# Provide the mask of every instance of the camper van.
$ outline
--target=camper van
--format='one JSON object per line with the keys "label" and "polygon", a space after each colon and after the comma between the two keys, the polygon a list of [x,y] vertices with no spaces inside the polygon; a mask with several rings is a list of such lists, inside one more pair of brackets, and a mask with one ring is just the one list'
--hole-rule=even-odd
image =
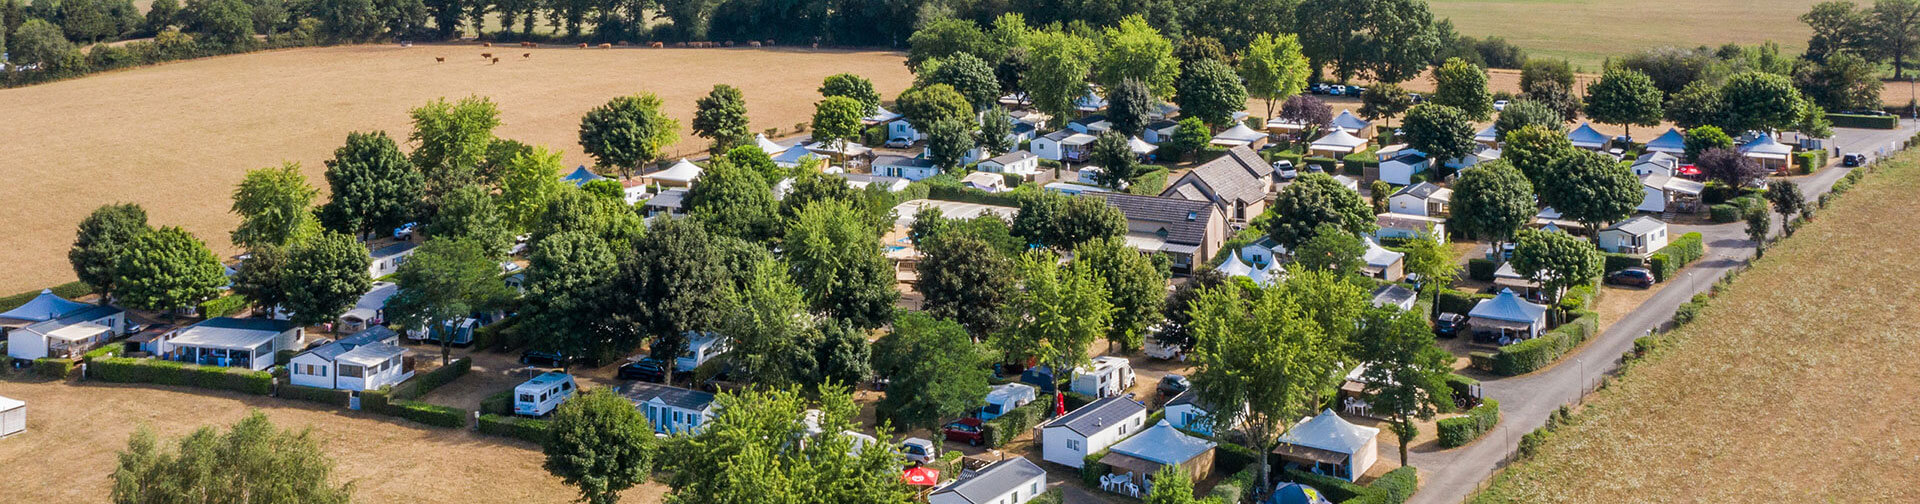
{"label": "camper van", "polygon": [[1003,415],[1017,407],[1025,405],[1033,401],[1038,393],[1034,386],[1022,383],[1008,383],[992,387],[986,396],[986,403],[978,412],[976,416],[980,420],[991,420]]}
{"label": "camper van", "polygon": [[535,417],[543,416],[551,412],[562,402],[573,395],[577,388],[573,377],[568,374],[549,371],[515,387],[514,414]]}
{"label": "camper van", "polygon": [[410,328],[407,332],[408,338],[417,342],[425,341],[439,343],[449,332],[452,336],[452,344],[456,346],[464,346],[472,343],[474,331],[484,325],[476,318],[464,318],[457,322],[449,320],[443,323],[439,329],[430,332],[420,328]]}
{"label": "camper van", "polygon": [[1135,376],[1129,360],[1120,357],[1102,356],[1093,359],[1091,365],[1077,369],[1070,385],[1070,391],[1092,397],[1099,398],[1120,395],[1135,383]]}
{"label": "camper van", "polygon": [[693,371],[713,358],[729,350],[726,340],[715,333],[709,332],[700,333],[691,331],[687,336],[687,346],[679,355],[675,364],[677,371]]}

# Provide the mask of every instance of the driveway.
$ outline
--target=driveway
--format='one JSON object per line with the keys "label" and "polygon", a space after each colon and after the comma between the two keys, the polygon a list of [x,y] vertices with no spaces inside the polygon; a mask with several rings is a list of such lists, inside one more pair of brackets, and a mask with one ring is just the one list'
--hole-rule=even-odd
{"label": "driveway", "polygon": [[[1422,469],[1422,487],[1408,502],[1414,504],[1440,504],[1462,502],[1508,460],[1523,435],[1543,425],[1548,416],[1561,405],[1577,403],[1602,376],[1617,369],[1619,356],[1631,349],[1633,340],[1668,322],[1679,305],[1707,289],[1730,270],[1746,262],[1753,254],[1752,243],[1746,239],[1743,222],[1700,226],[1675,226],[1674,232],[1701,232],[1709,248],[1707,255],[1670,284],[1607,329],[1599,337],[1550,368],[1522,376],[1483,381],[1484,393],[1502,403],[1502,421],[1480,440],[1468,446],[1447,451],[1414,452],[1409,462]],[[1898,130],[1868,130],[1837,128],[1833,144],[1844,153],[1865,152],[1875,159],[1898,150],[1899,143],[1915,135],[1916,123],[1905,119]],[[1827,192],[1849,169],[1836,166],[1797,180],[1810,201]]]}

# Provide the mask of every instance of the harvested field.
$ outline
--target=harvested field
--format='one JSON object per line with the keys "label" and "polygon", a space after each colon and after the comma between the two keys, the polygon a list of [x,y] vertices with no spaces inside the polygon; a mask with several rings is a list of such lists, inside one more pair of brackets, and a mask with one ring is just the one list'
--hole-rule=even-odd
{"label": "harvested field", "polygon": [[1888,162],[1791,239],[1773,249],[1718,296],[1693,324],[1674,333],[1649,361],[1633,366],[1626,377],[1591,397],[1581,416],[1552,436],[1530,460],[1510,466],[1476,502],[1621,502],[1714,502],[1774,502],[1807,499],[1858,502],[1913,502],[1920,479],[1920,461],[1904,440],[1920,436],[1920,423],[1911,414],[1920,404],[1912,392],[1920,387],[1920,371],[1911,361],[1920,350],[1920,309],[1913,306],[1920,289],[1911,281],[1920,266],[1900,259],[1920,245],[1911,192],[1920,187],[1920,155],[1910,152]]}
{"label": "harvested field", "polygon": [[[335,463],[334,478],[356,484],[355,502],[382,503],[512,504],[572,502],[577,493],[541,468],[544,458],[537,446],[463,431],[433,428],[385,417],[329,409],[307,403],[218,392],[163,387],[0,381],[0,394],[28,402],[28,431],[0,442],[0,467],[7,467],[9,502],[106,502],[117,455],[138,425],[148,425],[163,439],[179,437],[208,424],[224,429],[255,408],[265,413],[281,428],[311,428]],[[628,502],[660,502],[666,487],[649,483],[625,493]]]}
{"label": "harvested field", "polygon": [[810,118],[821,78],[846,71],[866,76],[889,98],[907,86],[910,78],[899,53],[787,49],[508,48],[512,56],[493,65],[478,54],[498,50],[472,45],[364,45],[265,52],[165,64],[22,88],[0,90],[6,118],[0,126],[0,176],[14,182],[0,185],[0,201],[13,204],[0,238],[0,249],[14,251],[14,262],[0,274],[0,294],[63,283],[74,278],[64,256],[78,221],[101,203],[136,202],[145,206],[154,225],[182,225],[226,255],[236,253],[226,238],[237,220],[228,212],[230,191],[247,169],[300,161],[314,184],[324,190],[323,163],[351,131],[383,129],[403,140],[410,129],[407,111],[432,99],[490,96],[503,112],[498,135],[564,150],[569,165],[591,162],[577,147],[578,120],[589,109],[621,94],[656,92],[683,125],[679,154],[702,151],[705,142],[685,131],[696,99],[721,82],[742,88],[755,129],[779,128],[784,136]]}
{"label": "harvested field", "polygon": [[1702,45],[1717,46],[1730,42],[1755,44],[1770,40],[1780,43],[1786,53],[1797,54],[1804,49],[1810,30],[1796,19],[1818,1],[1810,0],[1703,0],[1682,2],[1647,0],[1429,0],[1435,19],[1451,19],[1460,33],[1475,36],[1497,35],[1527,50],[1531,55],[1566,59],[1590,71],[1597,71],[1607,57],[1659,46],[1693,47]]}

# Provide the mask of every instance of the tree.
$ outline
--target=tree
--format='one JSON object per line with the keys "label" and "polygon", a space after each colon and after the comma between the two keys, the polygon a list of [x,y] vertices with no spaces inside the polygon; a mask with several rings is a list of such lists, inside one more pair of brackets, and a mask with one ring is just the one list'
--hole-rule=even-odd
{"label": "tree", "polygon": [[1436,90],[1429,98],[1428,103],[1451,106],[1459,109],[1475,121],[1488,119],[1492,112],[1492,101],[1487,89],[1487,74],[1479,67],[1456,58],[1451,58],[1434,71],[1433,77],[1436,82]]}
{"label": "tree", "polygon": [[424,178],[384,131],[350,133],[345,144],[334,151],[334,157],[326,162],[325,177],[330,188],[330,200],[318,210],[321,220],[331,230],[356,236],[396,227],[409,221],[415,213],[424,191]]}
{"label": "tree", "polygon": [[1549,299],[1549,306],[1557,306],[1561,297],[1567,290],[1580,285],[1588,285],[1604,272],[1602,253],[1590,243],[1567,233],[1528,230],[1520,233],[1514,249],[1511,263],[1517,273],[1538,282]]}
{"label": "tree", "polygon": [[1920,1],[1910,0],[1876,0],[1868,15],[1870,20],[1869,37],[1873,52],[1880,56],[1880,60],[1891,60],[1895,74],[1893,79],[1897,81],[1904,78],[1903,70],[1906,62],[1920,45]]}
{"label": "tree", "polygon": [[859,328],[874,328],[885,324],[892,315],[892,306],[900,294],[895,289],[894,270],[882,253],[879,240],[872,227],[845,201],[825,200],[807,204],[788,225],[783,244],[792,269],[792,278],[807,293],[810,306],[815,312],[846,321]]}
{"label": "tree", "polygon": [[88,286],[93,293],[100,294],[103,302],[116,290],[118,256],[138,237],[151,231],[145,210],[140,205],[131,203],[104,205],[97,208],[79,224],[75,240],[68,252],[68,257],[77,278]]}
{"label": "tree", "polygon": [[1362,106],[1358,113],[1369,120],[1387,120],[1390,128],[1391,118],[1405,112],[1413,106],[1412,96],[1409,92],[1397,85],[1389,83],[1382,83],[1367,88],[1362,94]]}
{"label": "tree", "polygon": [[1087,77],[1093,70],[1093,63],[1097,57],[1097,51],[1092,41],[1080,36],[1060,31],[1049,30],[1034,33],[1029,39],[1027,62],[1029,66],[1021,81],[1036,109],[1055,118],[1073,117],[1076,111],[1075,102],[1088,93]]}
{"label": "tree", "polygon": [[612,244],[588,231],[572,230],[556,233],[530,244],[519,330],[535,336],[532,348],[603,362],[620,358],[637,345],[639,339],[629,332],[620,332],[608,315],[610,304],[607,296],[610,280],[618,273],[618,260]]}
{"label": "tree", "polygon": [[1144,499],[1147,504],[1201,504],[1214,503],[1218,500],[1195,500],[1192,480],[1189,475],[1175,466],[1164,466],[1153,475],[1154,484]]}
{"label": "tree", "polygon": [[1102,169],[1096,176],[1096,182],[1104,186],[1117,190],[1122,190],[1136,178],[1141,170],[1141,166],[1126,136],[1116,131],[1110,131],[1100,135],[1092,145],[1089,161]]}
{"label": "tree", "polygon": [[1126,136],[1137,136],[1143,132],[1152,112],[1160,103],[1140,80],[1127,79],[1114,86],[1108,88],[1108,107],[1105,114],[1111,126],[1111,130]]}
{"label": "tree", "polygon": [[440,211],[423,229],[433,238],[469,238],[490,257],[503,258],[513,241],[514,234],[493,196],[483,186],[469,185],[451,191],[443,200]]}
{"label": "tree", "polygon": [[[395,274],[395,282],[401,291],[388,300],[385,307],[389,320],[399,321],[404,327],[432,333],[471,314],[499,307],[512,297],[512,293],[499,278],[499,267],[490,251],[477,240],[451,237],[439,237],[429,240],[404,262]],[[442,364],[449,362],[453,338],[449,335],[440,335]]]}
{"label": "tree", "polygon": [[1240,78],[1227,64],[1212,60],[1206,60],[1193,64],[1190,72],[1181,75],[1175,98],[1183,113],[1200,119],[1215,127],[1225,127],[1234,123],[1233,114],[1242,110],[1245,106],[1248,93],[1241,83]]}
{"label": "tree", "polygon": [[542,447],[546,457],[543,467],[566,483],[578,487],[583,502],[594,504],[611,504],[619,501],[621,492],[649,479],[658,443],[647,418],[627,400],[606,387],[584,391],[557,407],[548,423]]}
{"label": "tree", "polygon": [[723,160],[710,163],[702,173],[700,181],[687,191],[684,204],[689,215],[703,223],[705,229],[719,235],[733,236],[752,241],[761,241],[773,236],[778,222],[776,218],[776,203],[769,183],[754,171]]}
{"label": "tree", "polygon": [[1314,229],[1313,234],[1297,247],[1293,249],[1295,261],[1302,270],[1332,270],[1347,274],[1361,274],[1365,264],[1362,259],[1368,248],[1361,238],[1332,223],[1324,223]]}
{"label": "tree", "polygon": [[869,190],[855,189],[848,184],[846,179],[813,171],[799,173],[786,197],[779,201],[779,220],[784,223],[793,221],[805,207],[816,201],[835,200],[842,202],[858,210],[863,220],[873,228],[875,234],[881,234],[893,228],[895,221],[892,195],[883,187],[869,186]]}
{"label": "tree", "polygon": [[1500,111],[1494,125],[1497,139],[1504,139],[1508,133],[1530,125],[1555,134],[1564,134],[1566,118],[1552,106],[1528,99],[1520,99],[1509,103],[1504,109]]}
{"label": "tree", "polygon": [[[863,428],[854,421],[860,410],[844,386],[828,386],[804,394],[798,390],[748,390],[720,393],[714,400],[716,415],[683,441],[670,442],[664,457],[672,459],[675,469],[667,483],[671,489],[667,502],[759,502],[764,503],[843,502],[882,503],[907,502],[914,493],[902,480],[898,456],[890,449],[875,449],[875,441],[883,448],[895,442],[884,435],[891,426],[880,425],[881,440],[866,440],[855,437]],[[809,403],[806,396],[818,396],[818,404]]]}
{"label": "tree", "polygon": [[[231,292],[244,297],[250,306],[265,311],[286,305],[291,291],[285,276],[289,253],[288,247],[275,245],[264,245],[249,249],[247,253],[249,257],[238,267],[230,286]],[[364,279],[365,266],[360,270]]]}
{"label": "tree", "polygon": [[328,232],[295,243],[289,250],[286,265],[281,275],[283,284],[288,287],[285,291],[285,307],[292,312],[291,321],[303,325],[314,325],[335,320],[358,301],[371,287],[371,281],[366,273],[370,262],[367,249],[351,236]]}
{"label": "tree", "polygon": [[854,100],[858,105],[855,111],[855,117],[862,117],[875,113],[881,103],[881,96],[875,89],[871,81],[857,75],[848,73],[843,73],[826,77],[818,90],[823,97],[829,99],[836,97],[842,97]]}
{"label": "tree", "polygon": [[1755,180],[1765,177],[1768,172],[1756,161],[1734,150],[1723,148],[1714,148],[1701,152],[1694,162],[1703,176],[1711,180],[1720,182],[1731,188],[1741,188]]}
{"label": "tree", "polygon": [[452,104],[442,97],[410,111],[414,128],[408,140],[416,145],[410,156],[413,166],[422,173],[428,197],[436,203],[449,192],[477,181],[479,168],[494,140],[493,130],[500,124],[499,111],[489,98],[469,97]]}
{"label": "tree", "polygon": [[1183,354],[1193,347],[1194,337],[1189,328],[1192,310],[1202,293],[1229,281],[1227,277],[1214,268],[1202,267],[1193,272],[1188,281],[1176,287],[1168,296],[1163,306],[1162,314],[1164,321],[1159,332],[1153,336],[1160,344],[1179,349]]}
{"label": "tree", "polygon": [[1781,214],[1783,218],[1789,225],[1783,226],[1789,237],[1794,230],[1790,218],[1806,206],[1806,200],[1798,184],[1785,180],[1776,180],[1768,184],[1766,197],[1775,211]]}
{"label": "tree", "polygon": [[142,425],[129,439],[127,449],[119,453],[110,495],[114,504],[153,504],[175,502],[296,502],[320,504],[344,504],[352,500],[353,485],[331,486],[333,464],[311,431],[278,430],[264,414],[254,410],[223,434],[208,426],[176,440],[176,448],[169,450],[161,446],[152,430]]}
{"label": "tree", "polygon": [[539,146],[532,151],[515,155],[507,164],[505,173],[501,180],[498,207],[503,223],[516,234],[524,233],[537,224],[546,210],[549,202],[566,187],[560,179],[562,169],[560,153]]}
{"label": "tree", "polygon": [[[862,112],[863,102],[847,97],[829,97],[817,103],[811,124],[816,140],[835,147],[834,151],[839,152],[845,150],[837,147],[858,136],[862,126],[862,119],[866,114]],[[845,162],[842,158],[836,162]]]}
{"label": "tree", "polygon": [[1800,94],[1787,76],[1758,72],[1748,72],[1729,77],[1721,91],[1725,116],[1719,126],[1734,131],[1789,129],[1799,122],[1803,114]]}
{"label": "tree", "polygon": [[971,118],[949,118],[933,123],[927,131],[928,139],[928,146],[925,153],[927,159],[943,170],[950,173],[959,172],[966,164],[964,160],[975,145],[974,128]]}
{"label": "tree", "polygon": [[[1302,48],[1299,38],[1292,34],[1273,35],[1264,33],[1257,36],[1242,56],[1239,71],[1244,80],[1248,95],[1265,101],[1267,117],[1274,117],[1276,102],[1284,102],[1304,90],[1309,76],[1313,73],[1308,60],[1302,53]],[[1403,90],[1399,96],[1407,97]],[[1389,88],[1398,91],[1397,85]],[[1399,113],[1395,111],[1385,115],[1391,115]]]}
{"label": "tree", "polygon": [[253,43],[253,10],[248,3],[241,0],[188,0],[181,14],[184,26],[183,31],[195,34],[195,39],[202,39],[230,48],[245,48]]}
{"label": "tree", "polygon": [[1102,281],[1087,263],[1060,264],[1054,252],[1034,249],[1021,256],[1018,265],[1020,287],[1016,290],[1008,307],[1008,327],[992,338],[994,347],[1003,350],[1008,360],[1015,362],[1034,361],[1056,370],[1074,369],[1089,362],[1088,351],[1094,341],[1108,334],[1114,309]]}
{"label": "tree", "polygon": [[1571,89],[1575,84],[1574,70],[1566,59],[1532,58],[1523,63],[1519,86],[1521,93],[1532,94],[1542,86],[1556,84],[1565,89]]}
{"label": "tree", "polygon": [[[980,58],[968,53],[958,53],[938,60],[935,64],[929,65],[931,71],[924,73],[922,81],[917,85],[947,84],[965,97],[975,111],[984,110],[995,105],[1001,94],[1001,86],[992,67]],[[930,70],[923,67],[923,71]]]}
{"label": "tree", "polygon": [[1414,313],[1393,308],[1375,308],[1368,311],[1363,320],[1357,344],[1356,358],[1367,364],[1360,377],[1370,405],[1394,421],[1393,431],[1398,441],[1401,464],[1407,463],[1409,446],[1417,433],[1412,422],[1430,420],[1439,412],[1450,408],[1453,393],[1445,378],[1452,372],[1453,355],[1435,345],[1434,336],[1426,321]]}
{"label": "tree", "polygon": [[1437,317],[1439,310],[1437,303],[1440,290],[1451,284],[1460,271],[1460,264],[1455,261],[1453,250],[1441,242],[1441,237],[1433,234],[1429,231],[1422,231],[1412,239],[1402,244],[1402,249],[1405,254],[1404,262],[1407,273],[1419,275],[1422,286],[1431,292],[1432,303],[1430,313]]}
{"label": "tree", "polygon": [[710,152],[714,154],[724,153],[735,147],[749,143],[752,134],[743,95],[739,89],[725,84],[716,84],[707,96],[696,100],[696,111],[691,123],[691,130],[698,136],[709,139],[713,142]]}
{"label": "tree", "polygon": [[712,259],[719,253],[716,240],[697,220],[655,220],[648,228],[646,234],[634,242],[632,252],[621,256],[620,271],[614,278],[610,290],[616,300],[615,322],[634,334],[650,338],[649,354],[667,366],[667,375],[672,376],[675,359],[688,344],[688,332],[711,331],[718,327],[725,300],[725,289],[729,278],[721,262]]}
{"label": "tree", "polygon": [[[1322,129],[1331,123],[1333,118],[1330,107],[1323,101],[1315,97],[1307,95],[1297,95],[1287,100],[1283,105],[1279,117],[1284,121],[1302,126],[1302,132],[1297,138],[1303,140],[1309,140],[1317,137]],[[1304,150],[1303,142],[1295,142]]]}
{"label": "tree", "polygon": [[1409,110],[1402,126],[1406,142],[1412,147],[1425,153],[1438,163],[1459,159],[1473,154],[1476,144],[1474,138],[1476,133],[1471,119],[1459,109],[1449,106],[1428,103],[1416,106]]}
{"label": "tree", "polygon": [[1587,88],[1585,113],[1594,120],[1602,123],[1622,125],[1630,137],[1632,126],[1657,126],[1662,117],[1664,95],[1645,74],[1629,69],[1615,68],[1609,70]]}
{"label": "tree", "polygon": [[1180,60],[1174,56],[1172,43],[1138,14],[1125,17],[1115,26],[1103,30],[1103,46],[1094,69],[1094,80],[1102,86],[1111,89],[1130,79],[1140,81],[1158,98],[1171,97],[1174,93],[1174,82],[1181,74]]}
{"label": "tree", "polygon": [[876,407],[897,425],[931,429],[950,418],[962,415],[983,405],[991,372],[985,364],[985,355],[960,325],[949,320],[937,319],[921,312],[904,312],[894,323],[893,332],[874,343],[875,371],[891,378],[885,396]]}
{"label": "tree", "polygon": [[1755,243],[1755,258],[1758,259],[1764,256],[1764,251],[1767,245],[1767,236],[1771,226],[1771,214],[1764,209],[1751,209],[1743,216],[1746,224],[1746,234],[1749,240]]}
{"label": "tree", "polygon": [[1530,180],[1537,190],[1549,182],[1551,166],[1554,160],[1567,156],[1574,148],[1566,135],[1537,126],[1528,125],[1504,134],[1502,159],[1507,161]]}
{"label": "tree", "polygon": [[1582,223],[1587,229],[1600,230],[1601,224],[1618,220],[1632,214],[1644,196],[1641,183],[1627,167],[1602,154],[1583,150],[1572,150],[1550,163],[1547,180],[1536,185],[1543,202],[1560,213],[1564,218]]}
{"label": "tree", "polygon": [[1698,127],[1707,126],[1719,127],[1727,122],[1727,111],[1721,88],[1703,81],[1689,84],[1679,91],[1671,94],[1666,104],[1665,117],[1677,126],[1691,130]]}
{"label": "tree", "polygon": [[923,131],[930,130],[935,123],[947,120],[972,120],[974,116],[972,107],[964,96],[946,84],[934,84],[922,87],[917,86],[903,91],[896,100],[896,108],[915,129]]}
{"label": "tree", "polygon": [[579,141],[584,152],[594,158],[597,167],[618,169],[625,175],[637,170],[644,164],[659,157],[666,147],[678,142],[678,121],[664,114],[661,100],[651,92],[617,97],[585,114],[579,126]]}
{"label": "tree", "polygon": [[1294,182],[1281,190],[1265,216],[1261,217],[1267,227],[1269,235],[1285,248],[1292,249],[1298,247],[1314,235],[1321,224],[1332,224],[1353,235],[1369,234],[1376,229],[1376,216],[1356,192],[1348,189],[1328,175],[1310,173],[1301,176]]}
{"label": "tree", "polygon": [[919,26],[907,40],[909,48],[907,66],[917,72],[929,61],[942,60],[960,54],[979,55],[991,53],[990,47],[992,43],[984,32],[971,20],[942,17]]}
{"label": "tree", "polygon": [[1440,48],[1441,40],[1425,3],[1409,0],[1367,0],[1358,2],[1338,0],[1311,0],[1302,2],[1294,8],[1294,25],[1299,28],[1304,54],[1313,60],[1315,68],[1331,67],[1339,81],[1346,82],[1355,76],[1364,74],[1379,82],[1403,82],[1425,70],[1434,55]]}
{"label": "tree", "polygon": [[1127,230],[1125,216],[1116,208],[1097,197],[1072,197],[1056,194],[1044,194],[1022,199],[1012,225],[1012,234],[1032,244],[1068,251],[1086,241],[1102,238],[1124,236]]}
{"label": "tree", "polygon": [[1702,154],[1713,149],[1730,150],[1734,148],[1733,139],[1719,128],[1714,126],[1700,126],[1687,131],[1684,139],[1685,151],[1685,159],[1696,163]]}
{"label": "tree", "polygon": [[995,156],[1012,151],[1016,145],[1012,136],[1013,120],[1010,114],[1006,109],[996,105],[990,108],[982,115],[980,127],[975,133],[975,143],[977,147],[984,149],[987,156]]}
{"label": "tree", "polygon": [[[924,297],[923,309],[933,316],[957,322],[978,340],[1000,330],[1007,322],[1006,314],[1003,310],[1016,286],[1014,263],[1007,255],[982,238],[969,234],[943,231],[941,235],[916,240],[916,246],[924,255],[916,267],[919,278],[918,289]],[[916,215],[916,227],[925,222],[945,222],[944,218],[937,215]]]}
{"label": "tree", "polygon": [[231,235],[233,243],[243,246],[275,245],[280,246],[288,245],[298,237],[312,233],[317,224],[312,215],[311,204],[318,191],[308,184],[297,163],[288,162],[281,166],[249,170],[234,192],[231,210],[243,220]]}
{"label": "tree", "polygon": [[145,17],[146,24],[145,29],[150,32],[157,33],[164,31],[174,24],[179,14],[180,6],[178,0],[155,0],[150,4],[149,9]]}
{"label": "tree", "polygon": [[1795,84],[1810,101],[1828,110],[1845,111],[1877,108],[1881,102],[1882,81],[1878,77],[1878,67],[1865,59],[1851,53],[1843,52],[1828,56],[1823,63],[1803,59],[1795,65],[1794,76]]}
{"label": "tree", "polygon": [[57,65],[63,57],[75,49],[58,26],[41,19],[35,18],[24,21],[12,34],[9,47],[9,62],[15,65],[39,65],[44,69]]}
{"label": "tree", "polygon": [[1189,154],[1198,154],[1211,142],[1212,133],[1204,122],[1197,118],[1191,117],[1185,117],[1178,121],[1172,140],[1164,148],[1170,159],[1177,160]]}
{"label": "tree", "polygon": [[186,308],[219,295],[219,289],[227,284],[223,266],[203,242],[181,228],[168,226],[137,235],[116,255],[112,296],[122,305],[142,310],[161,311]]}
{"label": "tree", "polygon": [[739,167],[745,168],[760,174],[764,180],[771,184],[775,184],[779,181],[793,175],[791,169],[777,165],[768,153],[756,145],[745,144],[734,147],[726,152],[723,157],[725,161]]}
{"label": "tree", "polygon": [[1852,1],[1827,1],[1816,4],[1798,18],[1812,29],[1813,35],[1809,38],[1806,58],[1815,62],[1823,61],[1838,53],[1860,53],[1869,50],[1871,42],[1870,25],[1867,15],[1868,11],[1860,9]]}
{"label": "tree", "polygon": [[1167,276],[1146,256],[1119,237],[1085,242],[1075,249],[1074,262],[1084,262],[1100,282],[1113,307],[1112,322],[1105,336],[1110,345],[1118,344],[1122,352],[1129,352],[1142,347],[1148,328],[1160,321],[1161,308],[1167,296]]}
{"label": "tree", "polygon": [[645,224],[635,210],[622,199],[605,197],[582,190],[563,189],[548,204],[538,223],[529,230],[529,250],[535,249],[539,242],[552,235],[569,231],[579,231],[601,239],[617,252],[629,250],[633,241],[645,232]]}
{"label": "tree", "polygon": [[1532,221],[1538,212],[1534,197],[1534,187],[1523,174],[1504,160],[1480,164],[1475,169],[1462,171],[1453,185],[1454,194],[1450,204],[1451,214],[1447,222],[1451,228],[1473,236],[1490,239],[1498,243],[1504,242]]}
{"label": "tree", "polygon": [[1371,198],[1372,208],[1375,214],[1387,213],[1390,205],[1390,199],[1394,191],[1391,184],[1383,180],[1376,179],[1369,183],[1368,188]]}

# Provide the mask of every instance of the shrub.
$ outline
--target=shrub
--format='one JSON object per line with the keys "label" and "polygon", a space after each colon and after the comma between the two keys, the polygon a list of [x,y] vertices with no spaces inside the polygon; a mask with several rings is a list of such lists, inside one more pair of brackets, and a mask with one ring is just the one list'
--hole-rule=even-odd
{"label": "shrub", "polygon": [[518,439],[537,444],[545,443],[548,426],[548,422],[544,420],[489,414],[484,414],[479,417],[477,426],[478,433],[490,435]]}
{"label": "shrub", "polygon": [[1466,445],[1477,439],[1493,428],[1500,420],[1499,401],[1489,398],[1480,405],[1468,411],[1465,416],[1443,419],[1436,422],[1439,443],[1444,448],[1452,448]]}
{"label": "shrub", "polygon": [[107,358],[120,357],[124,351],[124,345],[117,342],[111,342],[100,347],[85,353],[82,360],[89,362],[94,360]]}
{"label": "shrub", "polygon": [[1167,186],[1169,173],[1165,167],[1149,165],[1140,167],[1145,171],[1131,180],[1126,192],[1138,195],[1157,195]]}
{"label": "shrub", "polygon": [[1444,289],[1440,291],[1437,308],[1440,312],[1466,314],[1482,299],[1490,299],[1492,296],[1473,294],[1451,289]]}
{"label": "shrub", "polygon": [[1898,117],[1891,115],[1882,116],[1878,115],[1843,114],[1828,113],[1824,116],[1831,122],[1833,127],[1877,129],[1891,130],[1898,128]]}
{"label": "shrub", "polygon": [[1700,311],[1704,310],[1710,299],[1706,294],[1697,294],[1692,300],[1677,307],[1673,319],[1674,326],[1682,326],[1690,323],[1697,318]]}
{"label": "shrub", "polygon": [[1491,352],[1482,352],[1477,351],[1473,352],[1469,352],[1470,366],[1475,369],[1486,371],[1492,371],[1495,362],[1496,354]]}
{"label": "shrub", "polygon": [[[1222,504],[1238,504],[1258,483],[1258,465],[1250,465],[1219,481],[1213,489],[1206,494],[1208,498],[1216,499]],[[1228,446],[1224,444],[1219,446]]]}
{"label": "shrub", "polygon": [[1012,409],[999,416],[983,423],[984,444],[989,447],[996,448],[1003,446],[1022,433],[1030,429],[1044,419],[1050,408],[1052,402],[1037,400]]}
{"label": "shrub", "polygon": [[244,370],[224,367],[188,365],[177,362],[153,359],[105,358],[89,363],[89,377],[109,382],[122,383],[145,383],[237,391],[257,395],[269,395],[272,391],[273,376],[268,372]]}
{"label": "shrub", "polygon": [[1729,204],[1717,204],[1709,206],[1709,214],[1711,222],[1720,223],[1729,223],[1741,219],[1741,209],[1735,205]]}
{"label": "shrub", "polygon": [[1387,504],[1398,504],[1404,502],[1414,494],[1418,487],[1418,478],[1417,471],[1414,467],[1402,466],[1391,471],[1377,479],[1369,485],[1370,493],[1377,499],[1371,502]]}
{"label": "shrub", "polygon": [[1666,282],[1668,278],[1672,277],[1679,267],[1674,263],[1666,253],[1656,253],[1649,256],[1648,263],[1648,268],[1655,278],[1655,282]]}
{"label": "shrub", "polygon": [[346,407],[349,403],[350,393],[347,391],[294,385],[281,385],[275,392],[275,396],[288,399],[312,402],[339,407]]}
{"label": "shrub", "polygon": [[471,368],[471,360],[467,358],[458,358],[430,372],[417,375],[412,379],[394,387],[391,394],[395,399],[416,399],[425,395],[435,389],[468,373]]}
{"label": "shrub", "polygon": [[1099,461],[1109,452],[1106,450],[1102,450],[1096,453],[1089,454],[1083,458],[1083,465],[1080,469],[1080,475],[1084,484],[1089,487],[1099,488],[1099,478],[1111,472],[1110,466]]}
{"label": "shrub", "polygon": [[1369,489],[1365,486],[1336,477],[1310,473],[1294,469],[1286,469],[1280,476],[1280,480],[1296,482],[1307,485],[1319,490],[1328,501],[1342,503],[1368,495]]}
{"label": "shrub", "polygon": [[489,396],[481,401],[480,410],[483,414],[500,415],[512,415],[514,402],[513,398],[514,392],[511,388]]}
{"label": "shrub", "polygon": [[1471,258],[1468,262],[1468,277],[1477,281],[1490,282],[1494,280],[1495,274],[1498,269],[1498,263],[1484,258]]}
{"label": "shrub", "polygon": [[61,358],[41,358],[33,360],[33,369],[36,374],[43,377],[64,380],[73,377],[77,367],[73,360]]}
{"label": "shrub", "polygon": [[1630,268],[1640,267],[1644,266],[1644,261],[1641,257],[1631,254],[1604,253],[1604,271],[1610,273]]}
{"label": "shrub", "polygon": [[1597,316],[1583,313],[1581,317],[1531,339],[1501,347],[1493,357],[1490,370],[1499,375],[1512,376],[1528,373],[1551,364],[1566,352],[1577,346],[1595,332]]}
{"label": "shrub", "polygon": [[1094,401],[1094,398],[1062,388],[1061,392],[1064,396],[1064,406],[1067,411],[1071,411],[1076,410]]}

